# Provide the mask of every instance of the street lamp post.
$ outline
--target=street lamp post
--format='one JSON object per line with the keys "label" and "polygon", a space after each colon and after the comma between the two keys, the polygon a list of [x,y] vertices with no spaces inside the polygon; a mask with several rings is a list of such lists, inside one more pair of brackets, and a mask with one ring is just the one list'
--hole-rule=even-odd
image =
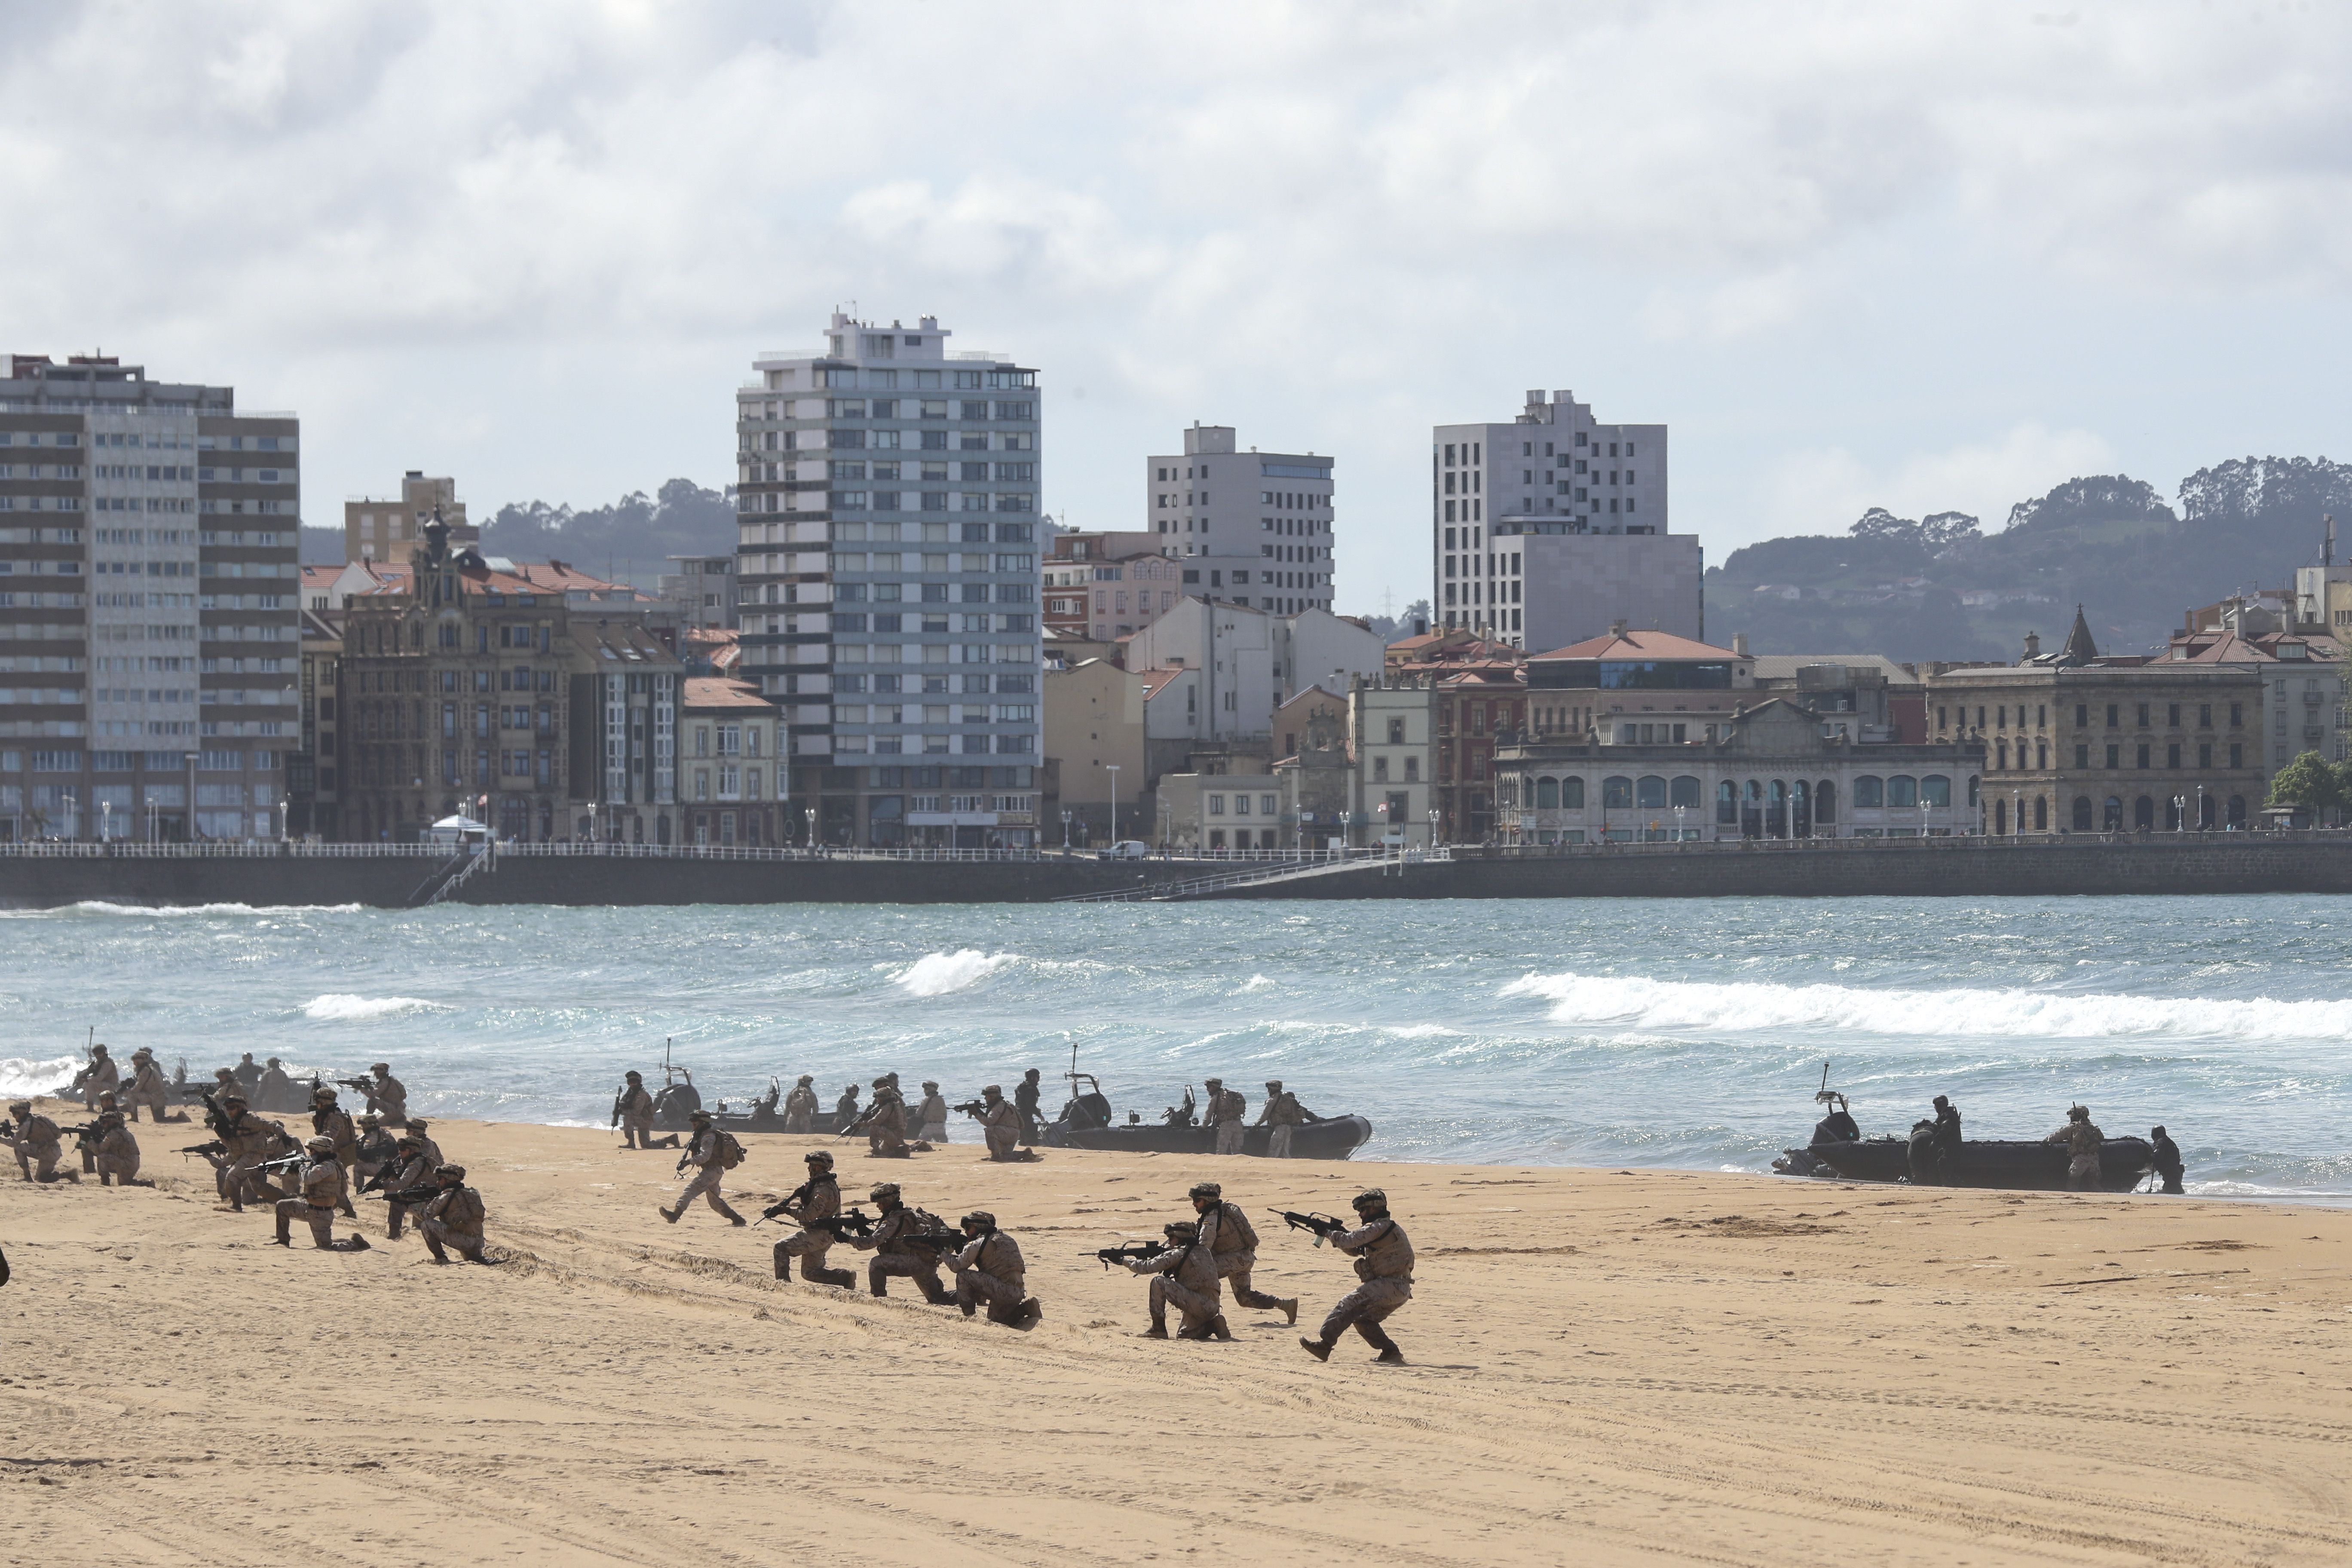
{"label": "street lamp post", "polygon": [[1433,806],[1427,811],[1429,826],[1429,849],[1433,854],[1438,845],[1441,814],[1439,809]]}
{"label": "street lamp post", "polygon": [[186,772],[186,794],[184,815],[184,840],[192,844],[195,839],[195,808],[197,796],[196,773],[199,759],[199,752],[190,751],[184,754]]}
{"label": "street lamp post", "polygon": [[1071,826],[1074,815],[1071,809],[1065,808],[1060,811],[1060,818],[1065,829],[1065,851],[1066,855],[1071,848]]}
{"label": "street lamp post", "polygon": [[1684,823],[1687,806],[1677,805],[1673,808],[1676,823],[1675,842],[1682,842],[1684,837]]}
{"label": "street lamp post", "polygon": [[1105,764],[1105,770],[1109,775],[1110,811],[1109,841],[1115,847],[1118,841],[1117,830],[1118,821],[1118,784],[1117,774],[1120,770],[1120,764]]}
{"label": "street lamp post", "polygon": [[1342,855],[1352,848],[1352,821],[1354,814],[1352,810],[1343,810],[1339,813],[1342,828]]}
{"label": "street lamp post", "polygon": [[68,793],[62,796],[65,814],[66,839],[71,841],[79,837],[80,826],[79,819],[79,798],[75,794]]}

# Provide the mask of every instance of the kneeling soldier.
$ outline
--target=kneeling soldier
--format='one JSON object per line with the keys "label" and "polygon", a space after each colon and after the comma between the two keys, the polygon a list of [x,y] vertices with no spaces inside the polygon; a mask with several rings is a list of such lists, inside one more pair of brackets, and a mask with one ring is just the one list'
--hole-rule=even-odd
{"label": "kneeling soldier", "polygon": [[1284,1310],[1290,1324],[1295,1325],[1299,1309],[1297,1298],[1282,1299],[1254,1290],[1251,1280],[1259,1239],[1241,1206],[1223,1200],[1221,1184],[1205,1181],[1194,1184],[1189,1194],[1200,1217],[1202,1245],[1213,1254],[1220,1280],[1228,1280],[1235,1302],[1254,1309]]}
{"label": "kneeling soldier", "polygon": [[442,1191],[426,1203],[417,1224],[436,1264],[449,1262],[445,1247],[454,1247],[474,1264],[491,1264],[497,1261],[483,1255],[485,1206],[478,1192],[462,1184],[467,1171],[461,1166],[444,1163],[435,1173]]}
{"label": "kneeling soldier", "polygon": [[802,1279],[810,1282],[855,1289],[855,1271],[825,1267],[826,1252],[839,1238],[824,1222],[835,1220],[842,1212],[832,1153],[819,1149],[804,1155],[810,1179],[788,1196],[781,1206],[783,1215],[799,1222],[802,1229],[774,1245],[773,1257],[775,1278],[787,1279],[793,1258],[799,1258]]}
{"label": "kneeling soldier", "polygon": [[887,1278],[894,1276],[913,1278],[928,1303],[943,1306],[957,1300],[942,1284],[938,1275],[939,1253],[935,1247],[921,1245],[918,1239],[927,1234],[916,1211],[905,1206],[898,1184],[880,1184],[872,1189],[868,1196],[881,1209],[881,1217],[866,1237],[849,1238],[852,1246],[860,1250],[874,1250],[877,1256],[866,1265],[869,1291],[876,1298],[887,1297]]}
{"label": "kneeling soldier", "polygon": [[1219,1284],[1213,1255],[1201,1244],[1200,1227],[1195,1222],[1175,1222],[1164,1227],[1168,1247],[1154,1258],[1129,1259],[1126,1266],[1136,1274],[1152,1274],[1150,1293],[1150,1325],[1144,1337],[1169,1338],[1165,1314],[1171,1302],[1182,1315],[1178,1338],[1229,1341],[1233,1338],[1222,1313]]}
{"label": "kneeling soldier", "polygon": [[1378,1363],[1402,1364],[1402,1353],[1380,1324],[1412,1299],[1414,1254],[1405,1233],[1388,1212],[1385,1192],[1372,1188],[1357,1196],[1352,1205],[1361,1224],[1358,1229],[1332,1232],[1328,1238],[1341,1251],[1351,1256],[1360,1284],[1334,1307],[1322,1326],[1319,1340],[1300,1339],[1301,1345],[1319,1361],[1327,1361],[1340,1336],[1350,1327],[1379,1352]]}
{"label": "kneeling soldier", "polygon": [[128,1130],[126,1113],[110,1106],[101,1110],[93,1125],[96,1138],[95,1170],[102,1185],[124,1186],[133,1183],[142,1163],[142,1152],[134,1136]]}
{"label": "kneeling soldier", "polygon": [[318,1249],[367,1250],[365,1238],[354,1234],[341,1249],[332,1240],[331,1226],[336,1209],[346,1200],[346,1181],[332,1137],[315,1136],[303,1145],[311,1159],[299,1173],[299,1195],[279,1199],[275,1205],[277,1220],[275,1244],[290,1247],[290,1224],[297,1216],[306,1220]]}
{"label": "kneeling soldier", "polygon": [[393,1167],[383,1186],[387,1198],[388,1239],[400,1239],[411,1205],[401,1201],[397,1194],[433,1185],[439,1163],[427,1154],[425,1139],[412,1131],[396,1140],[396,1155]]}
{"label": "kneeling soldier", "polygon": [[993,1214],[976,1210],[963,1217],[961,1226],[968,1241],[954,1259],[956,1281],[955,1300],[967,1318],[973,1316],[980,1302],[987,1302],[989,1321],[1023,1329],[1034,1326],[1043,1314],[1039,1302],[1025,1294],[1025,1265],[1014,1240],[997,1229]]}
{"label": "kneeling soldier", "polygon": [[[57,1123],[47,1117],[35,1114],[29,1101],[12,1102],[8,1108],[16,1129],[11,1142],[24,1180],[47,1182],[58,1179],[57,1166],[62,1154],[61,1132]],[[66,1172],[67,1178],[79,1182],[78,1173]]]}

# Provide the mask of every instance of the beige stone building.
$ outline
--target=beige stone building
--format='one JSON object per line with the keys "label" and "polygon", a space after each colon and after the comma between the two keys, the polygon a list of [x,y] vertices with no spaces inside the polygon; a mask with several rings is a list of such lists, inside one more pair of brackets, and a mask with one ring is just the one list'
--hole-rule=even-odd
{"label": "beige stone building", "polygon": [[716,677],[685,678],[679,721],[678,794],[686,843],[699,846],[772,846],[790,838],[781,797],[788,786],[782,710],[748,682]]}
{"label": "beige stone building", "polygon": [[2043,656],[2031,636],[2020,662],[2011,666],[1930,667],[1925,684],[1930,742],[1977,742],[1984,746],[1982,831],[1995,834],[2238,828],[2251,826],[2264,797],[2266,775],[2262,761],[2263,676],[2248,667],[2129,656],[2100,657],[2080,610],[2062,650]]}
{"label": "beige stone building", "polygon": [[424,540],[424,529],[437,511],[448,532],[448,544],[453,550],[479,545],[479,531],[468,522],[465,503],[457,497],[454,478],[427,476],[416,469],[404,474],[398,498],[354,498],[344,502],[345,562],[406,563],[413,548]]}
{"label": "beige stone building", "polygon": [[[1152,837],[1156,816],[1146,768],[1145,703],[1151,682],[1144,674],[1127,670],[1103,658],[1089,658],[1064,669],[1047,668],[1043,679],[1045,754],[1058,781],[1058,797],[1052,815],[1071,812],[1074,841],[1097,842],[1107,838],[1114,786],[1121,798],[1121,831],[1127,837]],[[1058,820],[1046,822],[1045,843],[1060,842]]]}

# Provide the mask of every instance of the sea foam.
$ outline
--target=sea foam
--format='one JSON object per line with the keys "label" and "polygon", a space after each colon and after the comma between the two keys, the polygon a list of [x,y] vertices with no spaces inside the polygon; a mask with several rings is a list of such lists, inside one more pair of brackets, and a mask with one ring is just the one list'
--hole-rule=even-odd
{"label": "sea foam", "polygon": [[971,987],[1003,967],[1017,962],[1017,954],[986,954],[972,949],[927,954],[896,977],[896,983],[910,994],[920,997],[942,995]]}
{"label": "sea foam", "polygon": [[409,997],[371,997],[350,994],[327,994],[315,997],[299,1009],[304,1016],[316,1021],[339,1022],[368,1022],[420,1013],[451,1011],[446,1005]]}
{"label": "sea foam", "polygon": [[1552,1022],[1676,1033],[1843,1030],[1901,1036],[2025,1038],[2162,1037],[2178,1039],[2326,1040],[2352,1033],[2352,1001],[2183,998],[2037,992],[2013,988],[1915,990],[1733,982],[1705,983],[1571,973],[1527,975],[1500,988],[1503,997],[1532,996],[1549,1000]]}
{"label": "sea foam", "polygon": [[83,1063],[79,1058],[67,1057],[42,1060],[17,1058],[0,1059],[0,1096],[10,1099],[27,1098],[54,1093],[68,1086]]}

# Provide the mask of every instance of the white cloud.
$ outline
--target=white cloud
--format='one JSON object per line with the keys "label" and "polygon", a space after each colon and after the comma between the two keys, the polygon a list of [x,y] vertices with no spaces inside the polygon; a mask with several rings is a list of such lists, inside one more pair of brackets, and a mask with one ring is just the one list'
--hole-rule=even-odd
{"label": "white cloud", "polygon": [[1994,439],[1936,451],[1904,455],[1877,468],[1838,447],[1797,453],[1777,465],[1765,489],[1770,533],[1836,533],[1874,506],[1914,520],[1936,512],[1958,510],[1978,517],[1987,533],[2002,529],[2012,503],[2041,495],[2068,479],[2115,471],[2116,455],[2106,441],[2086,429],[2053,430],[2022,423]]}

